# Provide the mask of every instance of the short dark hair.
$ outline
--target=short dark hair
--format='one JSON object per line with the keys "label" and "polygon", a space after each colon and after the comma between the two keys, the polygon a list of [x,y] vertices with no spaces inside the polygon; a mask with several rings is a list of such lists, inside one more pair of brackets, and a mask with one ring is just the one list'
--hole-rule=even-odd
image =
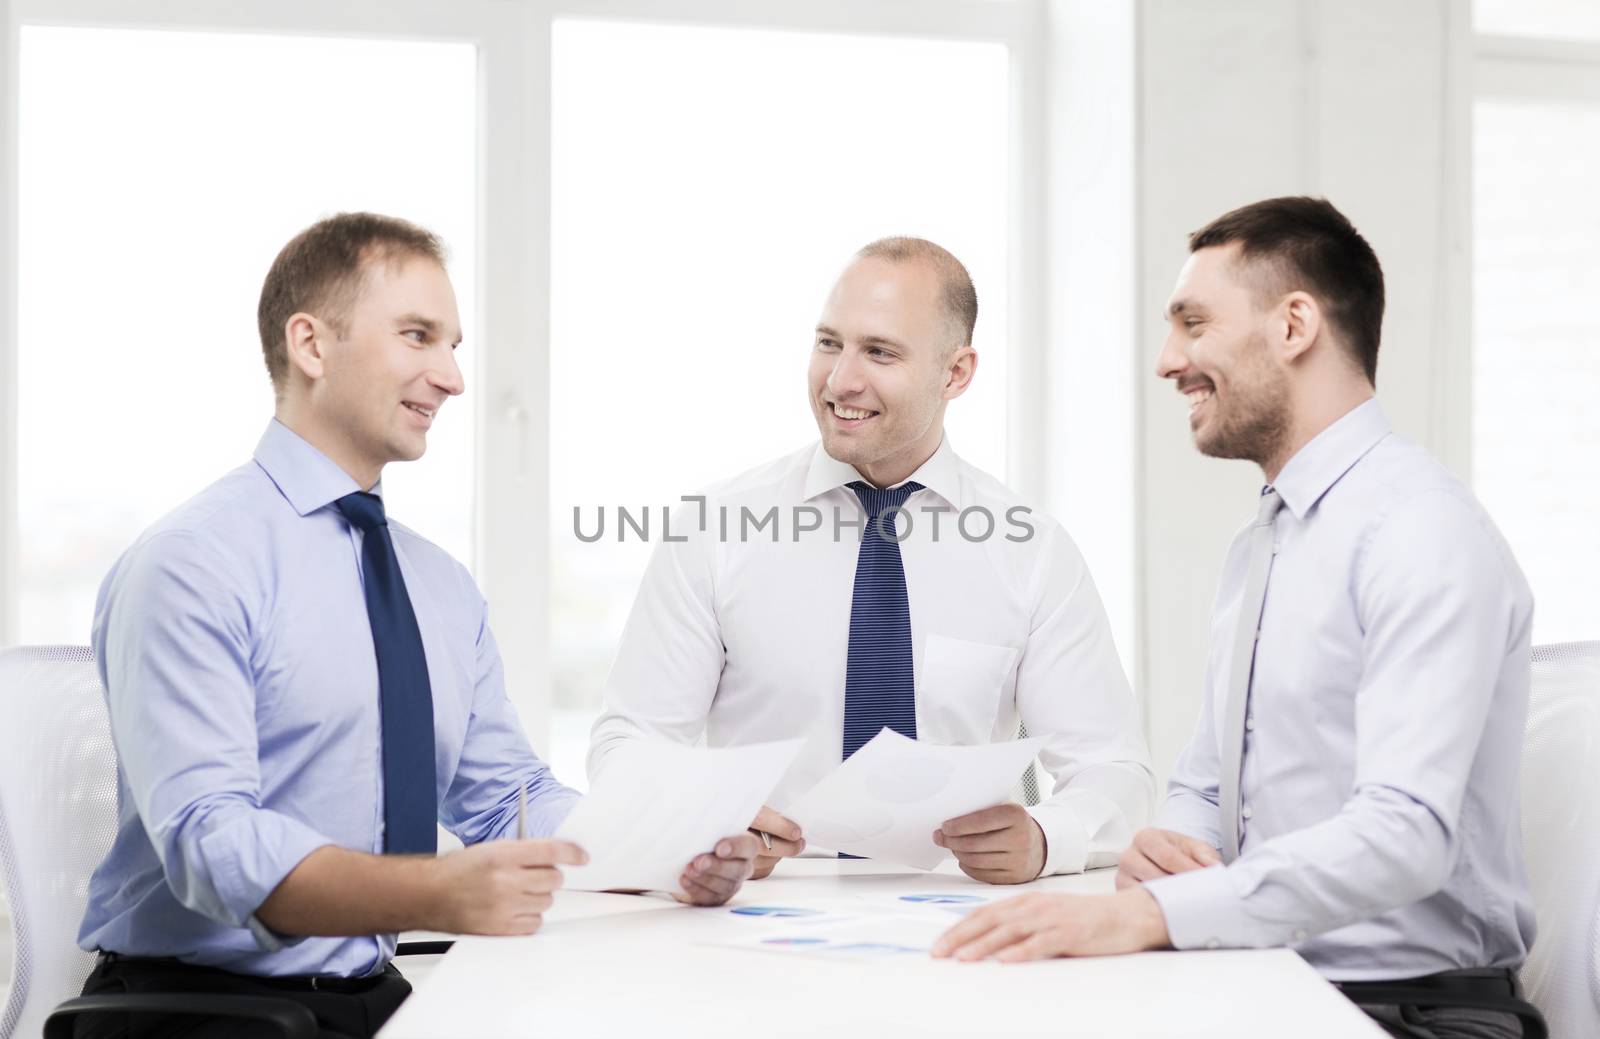
{"label": "short dark hair", "polygon": [[1385,297],[1382,269],[1372,248],[1349,220],[1324,198],[1293,196],[1267,199],[1232,210],[1189,236],[1189,251],[1240,242],[1242,258],[1262,265],[1266,277],[1260,291],[1279,296],[1301,289],[1316,297],[1343,341],[1354,354],[1368,380],[1375,385]]}
{"label": "short dark hair", "polygon": [[405,220],[366,212],[349,212],[325,218],[296,235],[277,255],[264,281],[258,305],[258,326],[265,363],[276,393],[281,396],[287,384],[288,364],[285,329],[289,317],[300,312],[315,313],[342,336],[346,331],[349,312],[362,285],[367,264],[425,257],[443,267],[447,259],[443,243],[435,234]]}
{"label": "short dark hair", "polygon": [[856,256],[881,258],[897,263],[916,261],[928,263],[939,278],[941,289],[941,301],[946,311],[949,322],[958,340],[951,348],[970,345],[978,316],[978,300],[974,285],[966,268],[952,253],[932,241],[916,237],[897,236],[878,239],[861,248]]}

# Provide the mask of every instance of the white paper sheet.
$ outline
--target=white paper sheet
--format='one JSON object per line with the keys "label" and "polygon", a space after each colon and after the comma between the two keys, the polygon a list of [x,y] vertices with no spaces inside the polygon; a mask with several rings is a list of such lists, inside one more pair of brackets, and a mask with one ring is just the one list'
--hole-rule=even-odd
{"label": "white paper sheet", "polygon": [[886,728],[782,813],[801,826],[808,844],[930,870],[951,854],[932,843],[932,834],[944,821],[1005,802],[1042,742],[1038,737],[986,745],[945,747],[912,740]]}
{"label": "white paper sheet", "polygon": [[590,856],[589,865],[563,868],[565,888],[579,890],[639,889],[677,891],[680,876],[692,858],[711,849],[719,839],[745,831],[804,743],[797,739],[731,748],[711,749],[645,740],[630,741],[608,756],[606,768],[555,834],[584,848]]}

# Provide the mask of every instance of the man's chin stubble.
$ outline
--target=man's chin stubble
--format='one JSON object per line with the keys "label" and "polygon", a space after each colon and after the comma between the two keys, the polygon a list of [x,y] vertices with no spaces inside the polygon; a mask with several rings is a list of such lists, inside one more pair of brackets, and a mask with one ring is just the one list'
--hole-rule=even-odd
{"label": "man's chin stubble", "polygon": [[1286,434],[1286,427],[1274,422],[1263,422],[1245,430],[1226,430],[1206,441],[1197,435],[1195,441],[1197,449],[1206,456],[1222,459],[1247,461],[1264,466],[1278,451]]}

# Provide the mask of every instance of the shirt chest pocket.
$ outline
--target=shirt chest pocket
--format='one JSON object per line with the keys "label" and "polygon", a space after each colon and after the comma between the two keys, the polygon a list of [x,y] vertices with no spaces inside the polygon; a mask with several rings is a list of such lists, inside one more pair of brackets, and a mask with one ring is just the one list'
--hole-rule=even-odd
{"label": "shirt chest pocket", "polygon": [[1006,684],[1019,655],[1013,647],[971,641],[932,633],[925,639],[917,681],[916,710],[919,738],[946,745],[962,745],[991,742]]}

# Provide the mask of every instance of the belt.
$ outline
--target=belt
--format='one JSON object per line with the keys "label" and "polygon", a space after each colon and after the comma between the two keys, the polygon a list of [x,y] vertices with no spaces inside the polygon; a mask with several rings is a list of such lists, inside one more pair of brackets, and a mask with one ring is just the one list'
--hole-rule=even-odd
{"label": "belt", "polygon": [[101,965],[122,964],[135,967],[146,966],[162,969],[227,976],[281,991],[348,993],[352,994],[366,992],[393,974],[399,974],[391,964],[386,964],[382,971],[363,977],[344,977],[328,975],[250,975],[240,974],[216,967],[191,964],[172,957],[145,957],[131,956],[99,949],[97,962]]}
{"label": "belt", "polygon": [[1539,1010],[1522,998],[1515,972],[1508,968],[1480,968],[1448,971],[1415,978],[1357,982],[1334,982],[1335,987],[1355,1004],[1429,1007],[1454,1007],[1479,1009],[1506,1014],[1520,1019],[1524,1039],[1547,1039],[1547,1027]]}

